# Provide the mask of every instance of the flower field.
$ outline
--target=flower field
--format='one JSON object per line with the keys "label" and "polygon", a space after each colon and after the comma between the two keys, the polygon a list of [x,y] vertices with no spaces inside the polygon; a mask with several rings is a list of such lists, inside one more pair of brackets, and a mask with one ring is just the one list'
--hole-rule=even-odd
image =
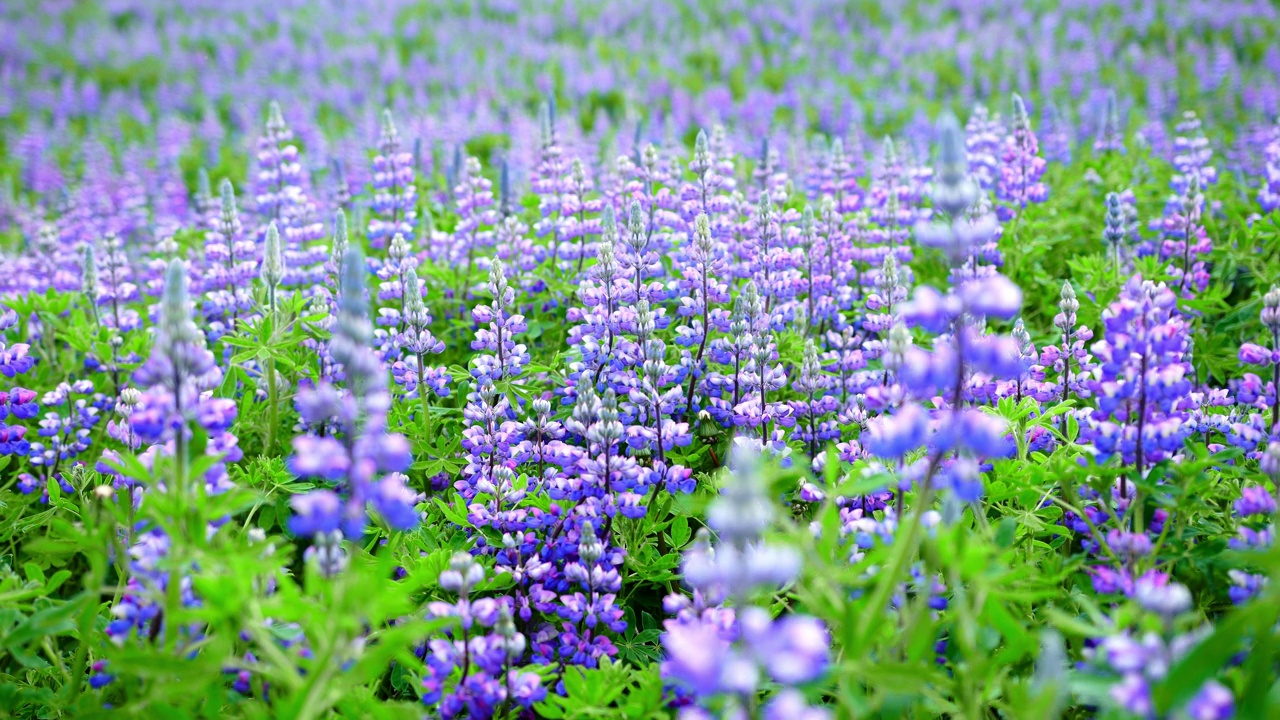
{"label": "flower field", "polygon": [[0,716],[21,718],[559,718],[797,720],[858,718],[1255,720],[1280,713],[1280,553],[1274,542],[1280,443],[1280,8],[1264,0],[953,0],[851,1],[336,0],[16,0],[0,9]]}

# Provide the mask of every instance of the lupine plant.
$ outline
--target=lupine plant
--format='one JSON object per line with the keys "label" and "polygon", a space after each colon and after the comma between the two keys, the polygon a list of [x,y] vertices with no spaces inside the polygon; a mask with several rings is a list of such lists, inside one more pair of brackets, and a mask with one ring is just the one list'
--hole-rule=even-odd
{"label": "lupine plant", "polygon": [[1275,536],[1280,453],[1280,27],[1275,6],[1250,0],[1052,3],[902,1],[867,10],[838,2],[700,4],[504,3],[186,3],[176,10],[122,1],[0,5],[0,715],[22,718],[107,717],[818,719],[831,718],[1266,718],[1280,713],[1280,563]]}

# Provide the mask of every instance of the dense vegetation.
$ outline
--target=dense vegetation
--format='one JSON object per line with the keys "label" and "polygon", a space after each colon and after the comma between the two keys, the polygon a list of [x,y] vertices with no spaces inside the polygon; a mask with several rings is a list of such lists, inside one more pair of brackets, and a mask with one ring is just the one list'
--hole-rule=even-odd
{"label": "dense vegetation", "polygon": [[1268,2],[586,2],[116,2],[6,3],[0,14],[0,624],[0,712],[17,717],[901,718],[1264,718],[1280,711],[1280,554],[1273,542],[1280,460],[1280,19]]}

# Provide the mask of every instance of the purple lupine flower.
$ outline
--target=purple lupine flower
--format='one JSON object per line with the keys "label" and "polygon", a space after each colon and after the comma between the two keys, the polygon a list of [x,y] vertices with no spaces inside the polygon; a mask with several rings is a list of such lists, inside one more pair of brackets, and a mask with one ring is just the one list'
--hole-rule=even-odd
{"label": "purple lupine flower", "polygon": [[1270,337],[1270,348],[1253,343],[1245,343],[1241,345],[1238,355],[1241,364],[1271,366],[1271,385],[1267,396],[1271,398],[1271,426],[1273,430],[1280,426],[1280,397],[1277,397],[1276,388],[1280,388],[1280,286],[1273,286],[1263,297],[1263,307],[1260,313],[1261,324]]}
{"label": "purple lupine flower", "polygon": [[748,353],[749,363],[747,370],[749,377],[748,386],[751,393],[733,408],[735,424],[740,427],[756,429],[762,443],[766,446],[773,444],[781,445],[781,438],[775,436],[771,429],[773,422],[782,427],[792,427],[795,422],[791,405],[779,402],[769,402],[769,392],[783,389],[787,382],[786,374],[778,360],[778,354],[768,322],[767,315],[762,315],[756,322],[757,330],[751,337],[751,346]]}
{"label": "purple lupine flower", "polygon": [[1066,164],[1070,164],[1072,148],[1068,124],[1055,103],[1051,102],[1046,104],[1043,120],[1043,148],[1046,160]]}
{"label": "purple lupine flower", "polygon": [[492,298],[491,304],[476,306],[472,312],[473,320],[480,326],[470,347],[483,353],[472,358],[471,375],[476,378],[486,378],[496,381],[518,377],[529,360],[529,354],[526,346],[515,341],[515,337],[525,332],[527,326],[524,316],[516,312],[515,291],[508,283],[501,260],[491,263],[487,290]]}
{"label": "purple lupine flower", "polygon": [[447,369],[442,367],[429,367],[426,362],[426,355],[443,353],[446,345],[432,334],[430,327],[432,319],[422,295],[425,284],[419,280],[415,269],[409,268],[404,275],[404,311],[402,315],[402,329],[395,338],[394,344],[406,353],[405,357],[392,365],[393,380],[406,389],[406,397],[419,397],[425,401],[427,391],[443,398],[450,394],[449,385],[451,377]]}
{"label": "purple lupine flower", "polygon": [[292,132],[285,121],[279,103],[269,102],[264,134],[259,139],[257,149],[258,170],[255,180],[255,196],[256,210],[268,220],[278,222],[284,219],[284,209],[289,201],[285,197],[285,187],[295,187],[300,183],[302,171],[298,158],[297,146],[286,144],[292,137]]}
{"label": "purple lupine flower", "polygon": [[588,217],[598,213],[606,206],[602,198],[587,198],[590,188],[585,167],[581,161],[575,158],[570,164],[569,173],[562,186],[563,191],[559,201],[558,236],[561,242],[558,253],[567,260],[577,258],[575,276],[581,275],[585,259],[594,253],[590,238],[599,235],[603,229],[602,219]]}
{"label": "purple lupine flower", "polygon": [[[772,523],[775,511],[759,467],[759,460],[750,443],[735,443],[722,495],[708,508],[707,523],[719,534],[713,549],[708,532],[702,529],[683,559],[684,580],[694,593],[693,602],[675,593],[663,602],[676,616],[665,621],[662,642],[667,654],[662,666],[663,678],[707,710],[720,700],[740,701],[756,696],[761,671],[784,688],[813,680],[823,673],[829,660],[829,640],[825,628],[814,618],[796,615],[775,619],[766,611],[750,603],[755,589],[773,588],[794,579],[802,559],[790,548],[769,546],[761,536]],[[730,597],[734,602],[734,610],[717,606]]]}
{"label": "purple lupine flower", "polygon": [[1107,94],[1104,107],[1099,117],[1098,132],[1093,145],[1094,152],[1102,154],[1116,152],[1125,153],[1123,130],[1121,123],[1118,101],[1114,90],[1109,90]]}
{"label": "purple lupine flower", "polygon": [[[484,569],[467,553],[458,553],[450,562],[449,568],[440,575],[440,586],[459,597],[455,603],[438,601],[428,604],[428,616],[435,618],[452,618],[459,621],[454,628],[446,631],[445,637],[431,640],[419,652],[425,662],[422,702],[435,708],[441,718],[468,717],[490,717],[508,702],[527,710],[547,695],[538,675],[514,669],[525,657],[528,643],[524,634],[519,632],[514,624],[510,597],[472,599],[470,592],[484,580]],[[460,678],[451,688],[446,685],[455,676]]]}
{"label": "purple lupine flower", "polygon": [[373,217],[369,219],[368,230],[369,241],[372,247],[382,249],[397,233],[403,235],[409,243],[413,241],[417,224],[417,200],[414,167],[412,153],[401,151],[401,138],[388,109],[383,114],[377,154],[373,159],[372,202]]}
{"label": "purple lupine flower", "polygon": [[[342,442],[331,436],[299,435],[293,441],[294,453],[288,463],[295,474],[336,482],[343,500],[340,531],[324,530],[314,536],[318,552],[331,560],[339,555],[341,538],[356,539],[362,536],[369,512],[377,513],[394,529],[409,530],[419,522],[414,508],[418,497],[406,487],[404,474],[413,462],[408,442],[402,435],[388,432],[387,414],[391,401],[387,387],[385,366],[369,344],[373,337],[366,287],[367,264],[359,248],[349,246],[342,260],[338,312],[327,351],[345,379],[345,395],[325,381],[298,394],[297,403],[304,421],[313,426],[333,425]],[[314,523],[299,523],[301,530],[313,529]],[[323,499],[302,507],[323,506]]]}
{"label": "purple lupine flower", "polygon": [[710,347],[712,360],[721,366],[728,366],[732,369],[708,375],[707,384],[711,395],[709,411],[716,420],[726,425],[732,422],[733,410],[740,402],[746,389],[749,356],[756,327],[756,320],[763,312],[762,303],[754,282],[748,281],[736,299],[726,336],[713,341]]}
{"label": "purple lupine flower", "polygon": [[752,169],[752,178],[754,182],[750,189],[748,199],[758,204],[763,196],[768,196],[772,202],[784,202],[787,195],[788,176],[781,166],[780,156],[776,146],[771,146],[767,137],[761,139],[761,147],[756,166]]}
{"label": "purple lupine flower", "polygon": [[1015,94],[1013,98],[1012,128],[1010,135],[1005,138],[1001,159],[1000,175],[997,187],[997,197],[1005,203],[997,206],[997,213],[1002,221],[1008,221],[1031,203],[1043,203],[1049,194],[1047,188],[1041,180],[1046,166],[1045,160],[1039,156],[1039,144],[1030,124],[1030,120],[1021,97]]}
{"label": "purple lupine flower", "polygon": [[250,289],[257,270],[257,246],[252,237],[242,237],[242,227],[236,202],[235,191],[229,180],[224,180],[220,187],[221,209],[216,229],[210,232],[205,247],[205,265],[202,269],[201,289],[204,293],[203,311],[212,335],[216,337],[234,329],[238,319],[252,307]]}
{"label": "purple lupine flower", "polygon": [[[1265,160],[1261,185],[1258,196],[1259,204],[1264,212],[1271,213],[1280,208],[1280,131],[1273,130],[1270,139],[1266,144],[1264,150],[1264,156]],[[1279,123],[1276,128],[1280,128]]]}
{"label": "purple lupine flower", "polygon": [[1089,380],[1095,365],[1086,345],[1094,336],[1088,326],[1078,325],[1079,302],[1071,282],[1064,282],[1060,295],[1059,312],[1053,319],[1054,325],[1061,333],[1061,344],[1045,346],[1040,354],[1039,361],[1043,371],[1051,368],[1057,374],[1057,382],[1050,386],[1057,398],[1063,401],[1070,399],[1072,393],[1081,398],[1088,398],[1093,395]]}
{"label": "purple lupine flower", "polygon": [[[944,486],[950,487],[961,501],[971,501],[982,494],[978,465],[971,456],[999,456],[1007,452],[1005,423],[977,411],[964,408],[971,374],[1014,378],[1025,371],[1017,343],[1011,338],[981,334],[973,320],[980,317],[1011,319],[1021,308],[1021,292],[1012,282],[995,272],[955,277],[958,284],[946,294],[927,286],[918,287],[901,314],[904,321],[929,332],[950,334],[951,342],[938,344],[932,353],[920,348],[903,347],[886,361],[905,391],[928,399],[941,392],[948,396],[949,418],[939,420],[936,432],[929,436],[931,420],[921,407],[909,401],[891,415],[882,415],[868,422],[867,450],[886,457],[899,457],[928,441],[932,448],[931,472],[939,472]],[[945,250],[954,268],[973,261],[973,248],[986,242],[993,231],[993,220],[967,220],[963,213],[979,193],[976,185],[967,175],[963,134],[953,117],[947,116],[941,121],[935,203],[948,221],[916,227],[921,243]],[[943,454],[955,451],[955,456],[949,464],[940,463]]]}
{"label": "purple lupine flower", "polygon": [[[396,328],[402,328],[404,324],[404,312],[407,301],[406,284],[406,272],[418,266],[418,259],[414,257],[408,241],[402,234],[397,233],[387,246],[387,259],[376,269],[376,275],[379,279],[377,297],[378,301],[387,305],[378,309],[376,324]],[[377,342],[386,356],[394,355],[394,332],[380,328],[374,332]]]}
{"label": "purple lupine flower", "polygon": [[[1037,400],[1048,399],[1049,393],[1045,392],[1043,380],[1043,369],[1036,366],[1037,353],[1035,346],[1022,318],[1017,318],[1009,336],[1016,342],[1022,371],[1015,377],[999,385],[996,392],[998,397],[1012,397],[1019,402],[1025,397],[1031,397]],[[1037,368],[1042,372],[1036,372]]]}
{"label": "purple lupine flower", "polygon": [[[118,236],[108,235],[103,241],[103,252],[100,258],[95,256],[96,282],[85,285],[85,292],[92,294],[96,306],[105,308],[99,315],[101,322],[108,327],[119,332],[137,330],[141,325],[139,314],[127,305],[139,299],[139,290],[134,280],[135,274],[122,242]],[[86,244],[86,249],[93,246]]]}
{"label": "purple lupine flower", "polygon": [[889,252],[894,254],[900,262],[909,262],[912,258],[909,241],[911,233],[911,224],[920,217],[915,205],[919,198],[913,186],[911,170],[897,153],[896,146],[891,138],[885,138],[882,148],[882,157],[875,170],[869,200],[869,218],[876,226],[868,235],[867,239],[878,248],[863,259],[873,267],[882,263],[882,253]]}
{"label": "purple lupine flower", "polygon": [[1178,195],[1186,195],[1193,176],[1199,178],[1201,189],[1207,188],[1217,182],[1217,171],[1210,163],[1213,151],[1201,127],[1201,123],[1197,115],[1191,111],[1186,111],[1176,127],[1178,134],[1174,142],[1173,164],[1177,171],[1170,183],[1172,190]]}
{"label": "purple lupine flower", "polygon": [[[693,155],[688,167],[695,177],[695,182],[686,185],[681,191],[682,213],[686,220],[696,220],[699,215],[707,215],[709,219],[715,211],[711,207],[712,199],[717,197],[721,186],[714,159],[711,153],[709,140],[704,130],[700,130],[696,137]],[[721,207],[718,212],[723,212],[726,208]]]}
{"label": "purple lupine flower", "polygon": [[319,283],[326,250],[315,243],[324,236],[324,225],[313,202],[308,195],[308,180],[299,158],[298,146],[292,143],[293,133],[284,119],[279,104],[272,101],[269,105],[265,131],[257,143],[257,171],[253,183],[255,204],[264,226],[274,222],[282,238],[281,253],[283,273],[281,282],[289,287]]}
{"label": "purple lupine flower", "polygon": [[936,180],[932,197],[934,208],[950,218],[959,218],[977,199],[980,188],[969,175],[968,164],[966,158],[965,139],[954,117],[948,114],[943,117],[940,122]]}
{"label": "purple lupine flower", "polygon": [[349,182],[346,173],[346,166],[340,158],[333,158],[332,162],[333,170],[332,183],[333,187],[332,200],[337,209],[344,212],[351,210],[352,195]]}
{"label": "purple lupine flower", "polygon": [[47,411],[39,422],[38,435],[41,439],[30,444],[28,452],[30,464],[46,468],[46,479],[57,477],[60,468],[90,447],[92,429],[100,420],[99,409],[94,403],[103,399],[102,395],[95,395],[93,383],[87,379],[70,384],[62,382],[53,390],[44,394],[39,404]]}
{"label": "purple lupine flower", "polygon": [[1204,290],[1208,286],[1209,276],[1205,261],[1199,256],[1206,256],[1212,249],[1212,242],[1202,222],[1205,201],[1201,191],[1200,174],[1191,174],[1186,193],[1166,207],[1166,216],[1156,224],[1165,238],[1159,247],[1159,256],[1170,263],[1168,270],[1169,275],[1177,280],[1177,287],[1181,295],[1190,297]]}
{"label": "purple lupine flower", "polygon": [[828,393],[832,378],[824,372],[814,340],[808,339],[805,344],[799,376],[793,384],[793,389],[804,399],[792,402],[793,413],[797,418],[797,429],[794,434],[797,439],[807,443],[811,460],[817,457],[820,445],[840,438],[840,430],[836,423],[825,418],[837,409],[837,399]]}
{"label": "purple lupine flower", "polygon": [[[1241,489],[1241,496],[1233,505],[1238,536],[1231,541],[1232,546],[1261,550],[1271,547],[1274,539],[1273,524],[1277,506],[1276,499],[1264,485],[1247,485]],[[1233,585],[1227,593],[1234,604],[1242,604],[1261,592],[1268,582],[1267,575],[1240,569],[1232,569],[1227,574]],[[1263,457],[1274,455],[1271,446]]]}
{"label": "purple lupine flower", "polygon": [[986,107],[982,105],[975,107],[965,127],[964,141],[967,158],[967,175],[984,191],[990,191],[996,188],[997,181],[1001,176],[1001,147],[1005,134],[1003,126],[998,115],[992,116]]}
{"label": "purple lupine flower", "polygon": [[832,163],[832,158],[826,138],[820,135],[812,139],[808,153],[811,163],[805,170],[805,177],[804,182],[806,195],[812,200],[816,200],[825,196],[833,196],[835,191],[835,175]]}
{"label": "purple lupine flower", "polygon": [[[634,314],[628,305],[636,300],[636,288],[620,264],[616,251],[619,246],[618,228],[611,207],[605,206],[603,230],[597,251],[597,263],[580,282],[579,298],[583,307],[569,307],[567,320],[580,323],[569,330],[568,343],[578,349],[582,361],[571,369],[570,378],[572,385],[567,389],[574,393],[583,383],[598,384],[603,378],[612,382],[612,374],[626,366],[623,358],[635,356],[624,333],[634,320]],[[637,227],[635,232],[644,234],[643,228]],[[637,267],[634,272],[642,273],[644,269]],[[643,224],[643,216],[636,219]]]}
{"label": "purple lupine flower", "polygon": [[887,254],[879,271],[875,277],[875,291],[866,297],[865,308],[871,312],[867,313],[862,322],[863,329],[877,337],[866,342],[866,358],[873,359],[883,357],[888,333],[900,320],[901,309],[908,299],[908,292],[903,275],[895,256]]}
{"label": "purple lupine flower", "polygon": [[[1140,606],[1161,618],[1161,632],[1147,632],[1138,637],[1128,628],[1118,628],[1116,634],[1093,640],[1085,650],[1086,662],[1098,671],[1107,674],[1111,684],[1109,699],[1124,712],[1154,718],[1155,701],[1152,694],[1152,686],[1167,680],[1168,673],[1184,658],[1210,635],[1211,627],[1205,626],[1187,633],[1179,633],[1174,630],[1174,621],[1191,609],[1191,595],[1186,587],[1173,582],[1157,583],[1140,580],[1135,594]],[[1234,699],[1230,691],[1214,679],[1208,679],[1186,704],[1165,717],[1184,717],[1225,720],[1233,715]]]}
{"label": "purple lupine flower", "polygon": [[[25,456],[31,451],[31,444],[26,438],[27,428],[20,425],[8,425],[4,422],[11,417],[20,420],[33,419],[39,411],[35,392],[19,387],[11,387],[6,391],[0,389],[0,456],[10,455]],[[23,343],[5,344],[5,333],[18,324],[18,315],[8,307],[0,306],[0,374],[11,379],[27,372],[35,365],[34,359],[27,354],[28,345]]]}
{"label": "purple lupine flower", "polygon": [[554,104],[549,101],[543,103],[539,110],[540,150],[531,189],[539,201],[540,220],[534,224],[534,229],[539,238],[550,234],[551,262],[553,268],[558,264],[560,244],[561,197],[565,190],[567,166],[557,131]]}
{"label": "purple lupine flower", "polygon": [[847,153],[842,139],[838,137],[833,139],[830,152],[830,165],[833,176],[833,186],[828,194],[834,201],[835,208],[841,213],[855,212],[862,207],[864,192],[859,183],[859,179],[862,173],[861,147],[856,144],[851,155]]}
{"label": "purple lupine flower", "polygon": [[710,219],[706,213],[699,213],[694,222],[694,234],[682,266],[679,284],[682,292],[678,314],[689,319],[687,324],[676,329],[676,343],[688,347],[697,346],[694,352],[685,351],[683,363],[689,378],[684,405],[685,418],[691,417],[694,412],[694,402],[698,390],[706,375],[704,356],[707,350],[713,323],[713,313],[718,319],[724,312],[712,305],[726,303],[729,299],[729,285],[721,279],[727,268],[721,249],[712,237]]}
{"label": "purple lupine flower", "polygon": [[835,310],[830,296],[834,285],[832,276],[823,273],[824,267],[830,267],[830,261],[823,263],[822,259],[831,257],[830,244],[818,235],[817,224],[811,207],[806,207],[801,216],[799,238],[796,246],[803,259],[798,270],[803,276],[803,281],[792,283],[798,294],[803,294],[805,304],[792,311],[798,314],[800,310],[804,309],[804,320],[816,324],[822,319],[830,317]]}
{"label": "purple lupine flower", "polygon": [[1114,258],[1116,273],[1119,274],[1123,245],[1129,237],[1124,209],[1120,194],[1112,192],[1106,195],[1105,202],[1105,221],[1102,239],[1111,250]]}
{"label": "purple lupine flower", "polygon": [[619,265],[626,274],[634,277],[631,286],[636,299],[647,299],[651,302],[660,302],[666,299],[666,288],[662,282],[645,282],[663,271],[661,259],[656,247],[655,228],[652,215],[646,216],[640,202],[634,199],[628,209],[627,221],[621,244],[617,247],[624,251],[618,254]]}
{"label": "purple lupine flower", "polygon": [[462,277],[464,282],[469,278],[478,254],[493,243],[494,234],[490,227],[499,221],[499,215],[495,209],[491,182],[483,176],[479,160],[473,157],[467,157],[460,170],[461,174],[453,191],[454,201],[458,215],[458,222],[454,230],[455,243],[449,258],[451,262],[465,262],[462,266]]}
{"label": "purple lupine flower", "polygon": [[[638,386],[631,389],[628,397],[636,409],[633,415],[634,429],[628,433],[628,444],[635,450],[652,451],[656,457],[655,468],[667,472],[665,450],[675,445],[687,445],[691,440],[688,422],[676,422],[672,418],[682,403],[682,390],[675,372],[665,361],[665,343],[655,334],[658,314],[653,311],[647,299],[641,297],[636,306],[636,327],[637,345],[640,351]],[[679,466],[669,469],[679,475],[688,475],[685,470]]]}
{"label": "purple lupine flower", "polygon": [[170,438],[183,442],[187,422],[194,416],[205,401],[202,397],[203,392],[217,386],[222,381],[222,373],[205,343],[205,337],[192,321],[187,292],[186,264],[174,259],[167,269],[158,323],[150,357],[134,374],[134,381],[145,391],[139,408],[130,417],[130,424],[144,441],[155,442]]}
{"label": "purple lupine flower", "polygon": [[[1185,321],[1177,311],[1175,294],[1166,285],[1153,283],[1135,275],[1123,288],[1121,294],[1104,313],[1105,339],[1093,345],[1092,351],[1098,362],[1098,373],[1091,386],[1099,404],[1093,413],[1092,439],[1101,461],[1118,454],[1125,464],[1131,464],[1139,478],[1154,463],[1179,451],[1189,431],[1182,423],[1195,400],[1189,394],[1192,371],[1186,357],[1190,335]],[[1126,493],[1123,478],[1121,492]]]}

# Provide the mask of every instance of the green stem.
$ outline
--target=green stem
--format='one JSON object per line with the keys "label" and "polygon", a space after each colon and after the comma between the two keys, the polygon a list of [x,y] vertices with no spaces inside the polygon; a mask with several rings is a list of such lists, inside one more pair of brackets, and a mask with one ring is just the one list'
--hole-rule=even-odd
{"label": "green stem", "polygon": [[893,545],[893,555],[885,572],[880,578],[871,596],[856,635],[855,647],[864,647],[874,629],[881,626],[882,612],[886,606],[899,577],[908,563],[915,555],[921,541],[922,517],[932,503],[934,492],[932,486],[932,479],[939,462],[932,462],[923,484],[921,494],[914,506],[909,524],[904,535],[900,532]]}
{"label": "green stem", "polygon": [[418,383],[417,387],[424,425],[424,433],[430,445],[432,440],[431,433],[431,421],[427,396],[424,380],[425,366],[425,360],[424,353],[419,352],[417,355],[418,365]]}
{"label": "green stem", "polygon": [[[67,682],[73,683],[74,681],[62,660],[60,654],[56,652],[50,640],[48,635],[41,640],[41,647],[50,660],[57,668],[59,672]],[[81,647],[84,647],[84,643],[81,643]]]}
{"label": "green stem", "polygon": [[73,660],[70,678],[68,707],[73,707],[81,694],[88,663],[89,639],[92,635],[94,622],[97,617],[98,604],[91,601],[81,613],[78,631],[78,646]]}
{"label": "green stem", "polygon": [[268,411],[268,424],[265,442],[265,454],[269,457],[274,457],[275,432],[279,421],[278,407],[279,397],[279,391],[277,386],[276,367],[274,354],[269,360],[267,369]]}

